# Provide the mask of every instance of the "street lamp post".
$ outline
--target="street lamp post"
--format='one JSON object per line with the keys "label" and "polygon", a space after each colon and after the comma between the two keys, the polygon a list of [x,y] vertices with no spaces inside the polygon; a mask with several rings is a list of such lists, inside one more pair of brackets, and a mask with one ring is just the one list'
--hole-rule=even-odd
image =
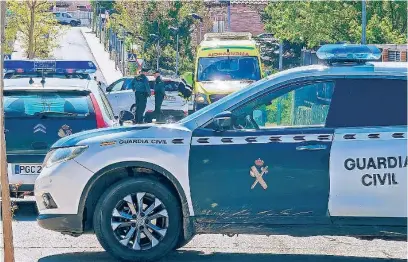
{"label": "street lamp post", "polygon": [[196,13],[192,13],[189,15],[191,15],[193,19],[197,20],[201,23],[198,24],[200,24],[199,28],[200,26],[199,30],[200,36],[200,43],[202,39],[202,26],[203,18],[199,15]]}
{"label": "street lamp post", "polygon": [[154,34],[150,34],[150,37],[155,40],[157,40],[157,44],[156,48],[157,54],[156,69],[157,70],[159,70],[159,66],[160,52],[160,37],[158,35]]}
{"label": "street lamp post", "polygon": [[366,44],[366,0],[362,0],[362,44]]}
{"label": "street lamp post", "polygon": [[169,29],[175,33],[176,33],[176,65],[175,74],[178,75],[179,59],[179,28],[177,27],[170,26]]}

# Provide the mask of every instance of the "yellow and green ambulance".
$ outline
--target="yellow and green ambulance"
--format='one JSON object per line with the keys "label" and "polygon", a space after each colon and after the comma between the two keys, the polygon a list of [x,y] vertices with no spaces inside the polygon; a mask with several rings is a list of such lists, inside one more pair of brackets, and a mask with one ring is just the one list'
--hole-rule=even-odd
{"label": "yellow and green ambulance", "polygon": [[250,33],[235,33],[229,32],[227,33],[209,33],[205,34],[204,39],[197,48],[197,54],[193,79],[194,99],[193,106],[194,110],[199,110],[207,105],[220,99],[229,94],[241,89],[262,78],[262,73],[260,53],[255,42]]}

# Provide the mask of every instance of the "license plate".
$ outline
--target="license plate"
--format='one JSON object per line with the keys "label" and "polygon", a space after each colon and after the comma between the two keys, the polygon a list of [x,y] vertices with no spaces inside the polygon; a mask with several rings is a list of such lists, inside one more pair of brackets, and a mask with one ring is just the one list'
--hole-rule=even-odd
{"label": "license plate", "polygon": [[176,97],[172,96],[165,96],[164,100],[169,101],[176,101]]}
{"label": "license plate", "polygon": [[37,175],[41,173],[42,167],[41,165],[35,164],[15,164],[14,167],[14,174],[19,175]]}

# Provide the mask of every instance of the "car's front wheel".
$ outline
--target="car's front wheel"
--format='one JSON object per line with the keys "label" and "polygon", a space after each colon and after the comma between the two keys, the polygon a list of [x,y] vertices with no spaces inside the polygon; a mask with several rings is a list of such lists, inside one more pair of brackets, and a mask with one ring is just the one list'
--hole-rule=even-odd
{"label": "car's front wheel", "polygon": [[77,22],[73,20],[70,22],[70,25],[74,27],[77,26]]}
{"label": "car's front wheel", "polygon": [[94,229],[97,237],[103,248],[116,258],[126,261],[156,261],[165,255],[176,247],[182,229],[181,208],[179,202],[168,188],[156,181],[145,178],[129,178],[121,181],[109,188],[101,197],[96,207],[94,215]]}

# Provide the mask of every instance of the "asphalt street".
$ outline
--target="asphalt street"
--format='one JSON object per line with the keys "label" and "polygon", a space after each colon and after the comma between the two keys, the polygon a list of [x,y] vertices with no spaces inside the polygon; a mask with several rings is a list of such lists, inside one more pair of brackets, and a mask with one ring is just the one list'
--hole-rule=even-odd
{"label": "asphalt street", "polygon": [[[323,262],[329,261],[338,262],[372,262],[395,261],[405,261],[407,254],[405,241],[377,239],[371,240],[363,240],[352,237],[339,237],[327,236],[307,237],[277,236],[264,236],[242,235],[230,237],[219,235],[198,235],[186,246],[162,260],[172,262],[187,261],[201,261],[222,262],[226,261],[277,262],[295,262],[300,261]],[[29,202],[19,202],[19,208],[15,214],[13,226],[16,262],[66,262],[70,261],[83,262],[111,262],[116,261],[103,251],[94,235],[85,235],[78,237],[67,236],[40,228],[35,221],[36,213],[34,204]]]}
{"label": "asphalt street", "polygon": [[[97,65],[95,60],[79,27],[70,27],[68,26],[64,28],[66,31],[62,37],[60,38],[59,47],[54,50],[53,55],[54,59],[78,60],[88,60],[92,61]],[[97,78],[103,82],[105,82],[105,80],[99,69],[95,74]]]}
{"label": "asphalt street", "polygon": [[[188,245],[165,258],[163,261],[200,261],[222,262],[227,261],[276,262],[295,262],[300,261],[323,262],[329,261],[338,262],[372,262],[395,261],[406,261],[407,253],[407,241],[377,239],[371,240],[363,240],[352,237],[339,237],[325,236],[309,237],[240,235],[231,237],[219,235],[197,235]],[[83,262],[97,261],[102,262],[115,262],[100,246],[94,235],[84,235],[76,238],[45,230],[39,227],[35,221],[36,215],[35,205],[31,202],[18,202],[19,208],[16,212],[13,223],[14,241],[16,262],[66,262],[70,261]],[[87,59],[94,60],[79,28],[70,28],[61,40],[60,47],[54,52],[55,58],[66,59]],[[99,70],[96,75],[103,80]],[[1,254],[4,249],[0,249]]]}

